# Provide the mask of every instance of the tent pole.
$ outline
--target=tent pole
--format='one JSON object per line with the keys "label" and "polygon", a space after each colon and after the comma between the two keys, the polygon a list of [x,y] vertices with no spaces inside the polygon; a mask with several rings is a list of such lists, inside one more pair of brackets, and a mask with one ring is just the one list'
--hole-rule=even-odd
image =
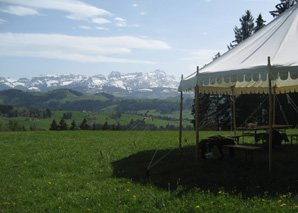
{"label": "tent pole", "polygon": [[234,134],[236,137],[236,113],[235,98],[235,94],[234,89],[235,89],[233,85],[232,90],[232,98],[233,110],[232,108],[233,112],[233,126]]}
{"label": "tent pole", "polygon": [[[180,120],[179,135],[179,150],[181,150],[182,146],[181,147],[182,137],[182,119],[183,103],[183,93],[181,90],[180,99]],[[181,77],[181,80],[183,80],[183,74]]]}
{"label": "tent pole", "polygon": [[[270,76],[270,68],[268,74],[269,92],[269,124],[269,173],[271,172],[272,168],[272,133],[273,127],[272,129],[273,121],[272,114],[273,116],[272,109],[272,84]],[[270,58],[271,57],[268,57],[268,65],[269,69],[271,65]]]}
{"label": "tent pole", "polygon": [[[199,97],[198,98],[199,94],[199,87],[198,84],[195,88],[195,121],[196,137],[196,152],[195,154],[196,162],[198,162],[199,143],[199,99],[198,101]],[[197,74],[199,74],[199,66],[197,66]]]}
{"label": "tent pole", "polygon": [[275,87],[273,87],[273,125],[275,125],[276,121],[276,94]]}

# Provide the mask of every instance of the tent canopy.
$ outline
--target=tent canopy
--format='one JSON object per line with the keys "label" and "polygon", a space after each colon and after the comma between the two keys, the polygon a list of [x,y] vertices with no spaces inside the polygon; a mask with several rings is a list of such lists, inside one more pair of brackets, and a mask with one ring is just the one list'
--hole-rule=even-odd
{"label": "tent canopy", "polygon": [[[234,48],[201,69],[200,73],[181,81],[178,90],[183,91],[190,90],[199,85],[201,93],[230,94],[268,93],[268,75],[272,81],[272,87],[276,93],[298,92],[298,4],[296,4],[253,35],[239,44]],[[268,66],[267,58],[270,57],[271,64]]]}

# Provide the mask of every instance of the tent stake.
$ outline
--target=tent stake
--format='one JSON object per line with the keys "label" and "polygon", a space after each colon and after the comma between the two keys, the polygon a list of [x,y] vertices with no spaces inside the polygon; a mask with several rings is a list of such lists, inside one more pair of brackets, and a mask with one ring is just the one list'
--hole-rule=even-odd
{"label": "tent stake", "polygon": [[269,69],[268,74],[269,92],[269,124],[269,173],[271,173],[272,167],[272,128],[273,123],[272,112],[272,84],[270,76],[270,68],[271,66],[270,57],[268,57],[268,65]]}
{"label": "tent stake", "polygon": [[[195,118],[195,122],[196,136],[196,152],[195,154],[196,162],[198,162],[199,143],[199,99],[198,101],[199,97],[199,88],[198,84],[195,88],[195,116],[196,114]],[[197,74],[199,74],[199,66],[197,66]]]}

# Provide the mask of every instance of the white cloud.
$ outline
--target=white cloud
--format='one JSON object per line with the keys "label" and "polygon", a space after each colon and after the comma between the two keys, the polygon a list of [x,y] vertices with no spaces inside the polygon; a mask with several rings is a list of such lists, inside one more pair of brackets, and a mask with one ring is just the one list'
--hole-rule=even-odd
{"label": "white cloud", "polygon": [[26,7],[34,8],[39,9],[43,9],[58,10],[68,12],[71,14],[67,15],[67,18],[81,20],[87,20],[91,18],[94,18],[98,16],[107,15],[112,16],[113,14],[103,9],[98,8],[87,4],[81,1],[73,0],[41,0],[43,1],[37,0],[0,0],[0,2],[4,2],[5,3],[18,5]]}
{"label": "white cloud", "polygon": [[108,29],[109,28],[101,27],[94,27],[99,30],[103,30],[107,31]]}
{"label": "white cloud", "polygon": [[0,33],[0,40],[4,42],[0,42],[0,56],[9,56],[32,57],[56,59],[68,60],[84,62],[94,62],[98,63],[103,62],[141,63],[154,63],[154,62],[143,60],[137,60],[114,57],[108,57],[108,55],[130,54],[133,49],[162,50],[171,49],[165,42],[156,40],[144,39],[130,36],[110,37],[86,37],[72,36],[57,34],[24,34]]}
{"label": "white cloud", "polygon": [[211,62],[216,54],[221,51],[215,50],[206,49],[203,49],[190,53],[190,57],[184,58],[184,60],[190,61],[194,62],[194,61],[201,67]]}
{"label": "white cloud", "polygon": [[94,18],[96,19],[92,19],[92,22],[99,24],[105,24],[111,22],[109,20],[102,18]]}
{"label": "white cloud", "polygon": [[138,7],[138,4],[134,4],[131,6],[135,7]]}
{"label": "white cloud", "polygon": [[117,16],[114,20],[118,23],[115,23],[116,26],[121,27],[126,27],[127,25],[127,23],[125,19],[118,17]]}
{"label": "white cloud", "polygon": [[139,14],[144,15],[147,13],[145,11],[140,11],[142,12]]}
{"label": "white cloud", "polygon": [[9,6],[4,9],[0,9],[0,11],[7,13],[8,13],[20,16],[31,15],[40,15],[38,11],[34,9],[26,7],[20,6]]}
{"label": "white cloud", "polygon": [[0,24],[2,24],[6,22],[5,20],[1,19],[0,20]]}
{"label": "white cloud", "polygon": [[126,20],[122,18],[118,17],[117,17],[113,20],[121,22],[126,22]]}
{"label": "white cloud", "polygon": [[79,26],[79,28],[89,30],[92,28],[88,26]]}

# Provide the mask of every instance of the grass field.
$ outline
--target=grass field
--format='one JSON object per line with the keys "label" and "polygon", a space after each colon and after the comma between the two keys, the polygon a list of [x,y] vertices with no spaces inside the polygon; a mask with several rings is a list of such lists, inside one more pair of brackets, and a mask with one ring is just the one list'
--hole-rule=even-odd
{"label": "grass field", "polygon": [[[298,150],[297,143],[293,145],[285,145],[273,150],[273,165],[271,174],[268,173],[268,155],[265,147],[254,153],[253,165],[245,161],[245,152],[241,150],[237,151],[235,159],[230,159],[227,155],[223,160],[213,159],[200,159],[195,163],[195,132],[183,132],[183,139],[187,138],[187,142],[183,142],[183,150],[178,152],[178,132],[174,131],[160,132],[140,132],[80,131],[28,131],[26,132],[0,132],[0,212],[140,212],[298,212],[298,170],[297,156]],[[200,132],[200,139],[216,134],[230,135],[230,132]],[[146,168],[152,160],[153,167],[147,173]]]}

